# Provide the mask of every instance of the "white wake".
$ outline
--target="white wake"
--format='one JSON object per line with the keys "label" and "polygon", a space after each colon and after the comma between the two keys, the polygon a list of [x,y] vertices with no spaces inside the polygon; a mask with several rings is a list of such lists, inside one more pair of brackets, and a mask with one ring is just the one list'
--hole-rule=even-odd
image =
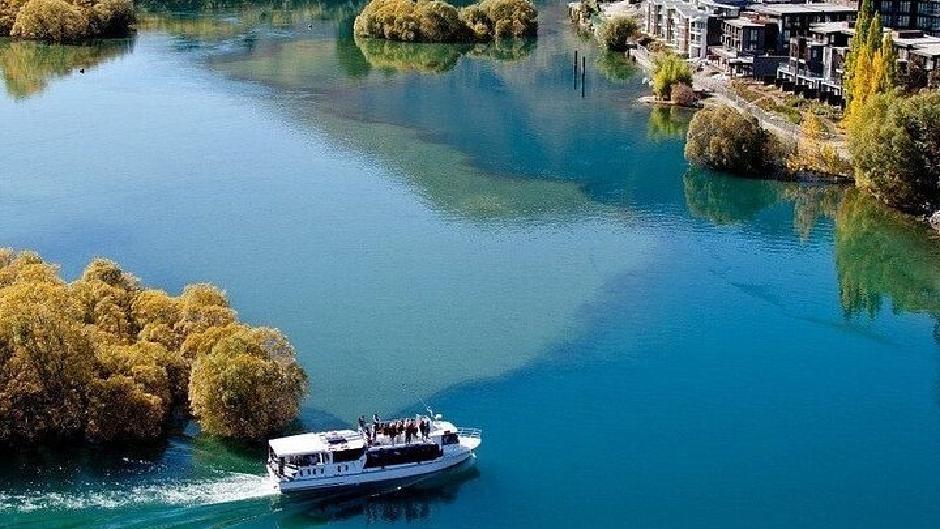
{"label": "white wake", "polygon": [[114,487],[102,489],[101,483],[86,483],[87,489],[80,487],[64,492],[53,492],[34,490],[12,493],[0,490],[0,512],[7,511],[27,512],[43,509],[63,510],[96,508],[113,509],[131,506],[152,504],[175,505],[209,505],[258,498],[277,493],[264,476],[249,474],[228,474],[222,477],[199,479],[169,479],[121,488],[117,482]]}

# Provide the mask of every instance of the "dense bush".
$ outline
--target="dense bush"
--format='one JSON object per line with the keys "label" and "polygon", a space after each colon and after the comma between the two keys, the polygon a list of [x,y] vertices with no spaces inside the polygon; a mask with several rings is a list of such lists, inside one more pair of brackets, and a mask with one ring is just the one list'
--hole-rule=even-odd
{"label": "dense bush", "polygon": [[786,164],[790,171],[796,173],[806,172],[819,173],[832,177],[850,176],[852,172],[851,164],[841,156],[836,148],[825,140],[826,129],[822,121],[816,114],[808,111],[801,124],[799,137],[796,147],[788,157]]}
{"label": "dense bush", "polygon": [[686,158],[692,163],[720,170],[742,174],[753,175],[772,169],[774,165],[780,161],[783,149],[778,139],[770,132],[762,128],[756,118],[724,105],[701,110],[695,114],[689,126],[685,151]]}
{"label": "dense bush", "polygon": [[126,36],[136,20],[131,0],[0,0],[0,36],[9,35],[15,37],[58,42],[65,41],[76,41],[84,38],[111,37]]}
{"label": "dense bush", "polygon": [[601,26],[599,36],[601,42],[607,50],[623,52],[628,50],[630,40],[635,38],[639,33],[639,23],[635,17],[621,16],[609,19]]}
{"label": "dense bush", "polygon": [[857,185],[894,207],[916,213],[928,213],[940,208],[940,91],[927,91],[908,97],[899,96],[892,93],[876,94],[858,109],[857,119],[852,119],[848,131],[850,151],[853,157]]}
{"label": "dense bush", "polygon": [[372,0],[354,20],[354,33],[359,36],[410,42],[458,42],[487,41],[502,37],[521,37],[535,35],[537,28],[536,9],[530,0],[484,0],[460,10],[442,0]]}
{"label": "dense bush", "polygon": [[665,101],[671,100],[671,95],[672,87],[678,84],[692,85],[692,73],[688,63],[678,55],[668,52],[656,54],[653,60],[652,86],[654,94],[658,99]]}
{"label": "dense bush", "polygon": [[506,37],[534,37],[537,32],[537,11],[533,3],[529,0],[483,0],[461,10],[461,19],[469,26],[477,40],[484,41]]}
{"label": "dense bush", "polygon": [[[221,291],[210,285],[191,285],[178,297],[140,286],[139,281],[110,261],[95,259],[78,280],[67,283],[59,277],[57,269],[33,253],[0,252],[0,443],[18,444],[47,440],[84,439],[95,441],[155,438],[173,421],[191,409],[205,432],[229,436],[255,438],[284,426],[296,414],[307,380],[286,340],[274,329],[253,329],[240,324]],[[257,408],[231,405],[235,400],[255,402]],[[204,396],[207,386],[214,393],[213,400]],[[208,364],[223,366],[215,370],[199,367]]]}

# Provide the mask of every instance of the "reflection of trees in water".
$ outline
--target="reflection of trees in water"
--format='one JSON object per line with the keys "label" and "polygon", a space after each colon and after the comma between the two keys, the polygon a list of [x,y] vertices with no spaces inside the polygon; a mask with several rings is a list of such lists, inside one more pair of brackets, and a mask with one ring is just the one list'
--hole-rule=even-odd
{"label": "reflection of trees in water", "polygon": [[118,445],[103,445],[81,444],[39,445],[32,447],[22,447],[0,459],[0,490],[18,490],[25,484],[32,485],[40,483],[47,489],[52,490],[71,483],[106,477],[113,479],[122,475],[135,475],[149,470],[166,456],[170,443],[166,438],[147,442],[126,443]]}
{"label": "reflection of trees in water", "polygon": [[937,320],[934,336],[940,344],[940,242],[925,225],[886,207],[855,189],[829,185],[811,185],[744,179],[692,170],[685,175],[684,182],[686,200],[691,214],[718,224],[729,224],[749,221],[761,211],[782,202],[792,202],[794,229],[801,238],[806,239],[820,218],[831,218],[835,220],[834,247],[841,305],[847,315],[867,314],[873,318],[880,312],[886,299],[890,300],[893,312],[926,313]]}
{"label": "reflection of trees in water", "polygon": [[355,41],[367,61],[375,68],[390,71],[412,71],[422,73],[440,73],[450,71],[461,57],[471,49],[471,44],[419,43],[410,43],[379,39],[357,37]]}
{"label": "reflection of trees in water", "polygon": [[838,186],[789,183],[766,180],[747,179],[719,174],[692,168],[684,177],[686,202],[692,215],[722,225],[741,223],[752,219],[763,210],[783,202],[792,203],[794,231],[803,239],[807,239],[818,221],[823,218],[833,218],[847,189]]}
{"label": "reflection of trees in water", "polygon": [[820,218],[834,218],[845,195],[846,188],[840,186],[826,185],[812,185],[788,184],[782,187],[782,197],[787,200],[792,201],[794,209],[794,229],[801,239],[807,240],[811,234],[813,228]]}
{"label": "reflection of trees in water", "polygon": [[779,190],[779,183],[763,180],[742,179],[697,169],[690,169],[683,178],[686,202],[690,212],[694,216],[706,219],[718,225],[732,224],[750,220],[761,211],[778,203],[780,199]]}
{"label": "reflection of trees in water", "polygon": [[687,132],[689,123],[692,115],[689,111],[672,106],[654,106],[651,110],[648,126],[648,135],[651,139],[658,140],[662,140],[680,138],[684,138]]}
{"label": "reflection of trees in water", "polygon": [[188,39],[215,40],[240,36],[260,27],[288,27],[301,25],[316,20],[333,20],[340,22],[340,28],[347,20],[351,29],[351,21],[363,3],[350,0],[330,2],[318,2],[311,0],[296,0],[284,2],[260,1],[216,1],[182,0],[178,1],[148,1],[137,4],[140,11],[138,27],[145,30],[157,30]]}
{"label": "reflection of trees in water", "polygon": [[372,67],[387,71],[395,71],[429,73],[443,73],[453,69],[461,57],[467,55],[477,58],[489,58],[500,61],[518,60],[529,55],[535,47],[533,39],[507,39],[485,44],[400,42],[382,39],[355,37],[355,42],[364,57]]}
{"label": "reflection of trees in water", "polygon": [[456,500],[459,490],[463,484],[478,477],[480,472],[471,462],[412,486],[369,496],[332,497],[327,499],[304,500],[302,496],[285,498],[285,510],[296,510],[297,525],[303,525],[311,520],[320,521],[341,521],[361,518],[367,523],[428,520],[431,516],[433,505],[450,503]]}
{"label": "reflection of trees in water", "polygon": [[835,235],[835,255],[842,305],[847,314],[866,313],[873,316],[881,309],[884,297],[890,297],[894,311],[926,313],[940,319],[940,245],[927,228],[908,218],[881,205],[855,190],[848,193],[838,210]]}
{"label": "reflection of trees in water", "polygon": [[82,68],[89,69],[103,62],[125,54],[132,49],[133,41],[129,39],[110,39],[79,45],[68,45],[48,44],[31,41],[13,41],[0,44],[0,68],[7,93],[17,99],[27,98],[44,90],[51,80],[69,75]]}
{"label": "reflection of trees in water", "polygon": [[622,82],[634,76],[637,72],[637,66],[621,52],[600,52],[595,62],[595,66],[600,73],[610,81],[615,82]]}

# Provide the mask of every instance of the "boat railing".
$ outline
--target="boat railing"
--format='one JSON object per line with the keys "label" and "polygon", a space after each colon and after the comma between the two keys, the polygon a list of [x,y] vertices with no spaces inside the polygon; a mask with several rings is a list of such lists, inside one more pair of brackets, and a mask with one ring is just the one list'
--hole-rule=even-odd
{"label": "boat railing", "polygon": [[457,433],[459,437],[463,437],[472,438],[482,439],[482,428],[464,427],[457,427]]}

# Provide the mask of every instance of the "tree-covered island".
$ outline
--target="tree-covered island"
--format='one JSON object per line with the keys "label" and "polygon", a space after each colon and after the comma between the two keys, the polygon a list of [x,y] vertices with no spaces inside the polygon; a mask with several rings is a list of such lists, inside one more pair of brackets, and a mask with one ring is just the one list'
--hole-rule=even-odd
{"label": "tree-covered island", "polygon": [[296,417],[308,380],[286,338],[277,329],[254,327],[239,322],[223,291],[209,284],[189,284],[178,297],[147,287],[112,261],[95,258],[76,281],[66,282],[59,276],[58,269],[33,252],[0,251],[0,444],[23,447],[42,442],[143,440],[159,438],[192,417],[205,433],[233,438],[257,439],[281,429]]}
{"label": "tree-covered island", "polygon": [[42,40],[52,42],[74,42],[92,38],[126,37],[132,29],[136,21],[134,6],[131,0],[0,0],[0,37],[7,37]]}
{"label": "tree-covered island", "polygon": [[531,0],[484,0],[460,9],[440,0],[372,0],[355,19],[354,31],[357,36],[412,42],[485,42],[506,37],[534,37],[537,32],[537,11]]}

